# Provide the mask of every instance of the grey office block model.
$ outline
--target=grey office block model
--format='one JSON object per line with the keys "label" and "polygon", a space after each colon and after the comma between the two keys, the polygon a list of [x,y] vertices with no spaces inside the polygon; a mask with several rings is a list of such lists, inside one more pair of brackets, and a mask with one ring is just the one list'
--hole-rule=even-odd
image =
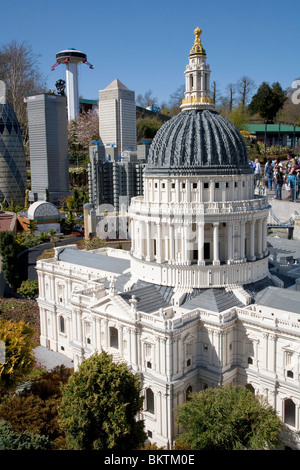
{"label": "grey office block model", "polygon": [[136,115],[135,92],[130,90],[117,79],[103,90],[99,90],[99,124],[100,138],[105,148],[114,146],[117,150],[118,156],[121,156],[124,151],[129,150],[136,150]]}
{"label": "grey office block model", "polygon": [[127,152],[128,154],[121,158],[119,157],[113,158],[106,153],[106,150],[100,142],[90,146],[89,183],[89,200],[96,210],[101,212],[100,206],[104,207],[105,203],[113,206],[116,211],[120,211],[123,205],[127,211],[132,197],[142,195],[143,193],[143,174],[146,164],[146,160],[137,159],[137,152]]}
{"label": "grey office block model", "polygon": [[66,197],[70,194],[69,189],[68,139],[67,124],[66,97],[52,94],[42,94],[26,98],[29,129],[30,156],[31,178],[31,190],[29,194],[30,202],[46,200],[48,192],[50,202],[57,203],[62,198]]}

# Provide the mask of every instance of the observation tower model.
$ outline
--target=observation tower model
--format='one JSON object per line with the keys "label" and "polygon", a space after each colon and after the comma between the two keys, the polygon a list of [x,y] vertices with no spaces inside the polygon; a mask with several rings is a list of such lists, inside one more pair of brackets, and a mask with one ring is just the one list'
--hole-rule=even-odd
{"label": "observation tower model", "polygon": [[64,64],[66,67],[66,79],[67,95],[68,117],[68,121],[74,120],[78,117],[79,113],[79,103],[78,80],[78,65],[85,63],[93,70],[93,67],[87,60],[86,54],[80,51],[73,48],[69,48],[69,49],[61,51],[56,54],[56,62],[51,68],[52,72],[58,64]]}

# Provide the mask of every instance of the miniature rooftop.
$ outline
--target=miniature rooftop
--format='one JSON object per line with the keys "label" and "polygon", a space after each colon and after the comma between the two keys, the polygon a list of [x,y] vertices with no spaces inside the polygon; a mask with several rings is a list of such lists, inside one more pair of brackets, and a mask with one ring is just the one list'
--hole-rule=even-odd
{"label": "miniature rooftop", "polygon": [[[174,288],[149,283],[145,281],[137,280],[129,291],[124,292],[124,286],[131,279],[130,266],[130,257],[128,252],[106,248],[90,251],[78,250],[74,245],[56,248],[56,258],[45,262],[54,261],[76,265],[98,271],[115,277],[115,286],[120,296],[129,304],[133,295],[136,299],[137,310],[146,313],[153,313],[165,308],[172,306],[172,298],[175,292]],[[299,313],[300,292],[295,290],[276,287],[271,278],[267,277],[259,281],[243,286],[244,290],[251,296],[253,302],[270,308],[288,310],[294,313]],[[180,306],[183,309],[195,309],[199,308],[221,313],[230,308],[244,306],[234,293],[222,288],[194,289],[191,293],[186,293]],[[109,287],[108,279],[105,283],[105,288]]]}

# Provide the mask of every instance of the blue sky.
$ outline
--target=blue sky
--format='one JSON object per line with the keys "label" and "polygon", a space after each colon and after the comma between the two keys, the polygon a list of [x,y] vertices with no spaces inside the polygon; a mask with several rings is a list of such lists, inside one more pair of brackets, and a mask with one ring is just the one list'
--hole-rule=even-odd
{"label": "blue sky", "polygon": [[264,81],[271,83],[278,80],[284,89],[291,86],[294,79],[300,77],[300,62],[299,58],[300,38],[299,18],[300,0],[251,0],[226,0],[151,0],[147,2],[134,0],[94,0],[50,2],[38,0],[13,0],[10,5],[3,1],[1,8],[0,44],[7,44],[12,40],[28,42],[39,56],[39,66],[46,79],[48,89],[55,88],[55,82],[60,78],[65,79],[64,65],[60,65],[52,72],[51,67],[55,62],[56,52],[72,47],[86,53],[88,60],[94,67],[93,71],[86,65],[79,66],[79,92],[83,98],[98,99],[99,90],[104,88],[117,78],[138,95],[151,89],[159,104],[169,101],[170,96],[184,81],[184,70],[188,60],[188,55],[194,41],[194,30],[198,25],[202,30],[202,43],[207,53],[207,60],[212,71],[211,80],[216,81],[219,94],[225,94],[227,84],[236,82],[241,76],[246,75],[253,79],[258,87]]}

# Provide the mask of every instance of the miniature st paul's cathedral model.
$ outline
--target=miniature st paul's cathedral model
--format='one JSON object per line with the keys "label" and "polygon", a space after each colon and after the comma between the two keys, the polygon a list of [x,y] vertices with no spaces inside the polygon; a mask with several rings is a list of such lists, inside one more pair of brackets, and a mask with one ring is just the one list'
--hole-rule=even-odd
{"label": "miniature st paul's cathedral model", "polygon": [[175,422],[176,408],[185,402],[189,393],[225,384],[242,385],[266,397],[287,426],[285,441],[291,448],[298,448],[300,392],[299,384],[300,330],[299,304],[300,292],[295,289],[283,289],[278,278],[268,271],[267,222],[269,207],[267,197],[254,195],[254,176],[249,168],[247,150],[242,136],[233,124],[216,112],[210,94],[210,70],[206,62],[206,52],[201,43],[201,30],[197,28],[186,71],[186,90],[180,113],[161,126],[152,143],[144,176],[144,195],[132,198],[129,210],[131,252],[107,248],[91,251],[79,251],[74,245],[55,248],[55,258],[37,262],[41,332],[41,345],[64,354],[74,361],[74,368],[97,351],[105,350],[112,355],[114,361],[125,361],[129,369],[140,376],[145,409],[137,419],[144,419],[149,440],[170,450],[179,431]]}

